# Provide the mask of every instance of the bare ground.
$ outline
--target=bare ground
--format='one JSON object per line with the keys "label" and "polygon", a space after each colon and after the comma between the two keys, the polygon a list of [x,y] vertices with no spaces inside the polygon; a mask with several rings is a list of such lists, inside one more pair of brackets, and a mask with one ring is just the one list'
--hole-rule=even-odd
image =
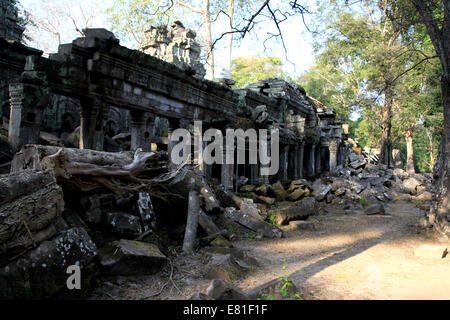
{"label": "bare ground", "polygon": [[[309,219],[315,224],[315,231],[289,231],[285,233],[286,237],[278,240],[240,240],[233,245],[246,250],[261,263],[258,268],[234,284],[246,292],[281,276],[289,276],[302,292],[307,292],[305,297],[309,299],[450,299],[450,255],[442,260],[440,251],[450,244],[439,242],[435,234],[425,234],[417,229],[416,224],[424,213],[412,203],[398,202],[387,205],[386,215],[376,215],[372,216],[335,214],[319,215]],[[101,286],[89,295],[89,299],[188,299],[195,291],[204,291],[210,281],[202,278],[201,274],[204,258],[200,252],[194,255],[177,254],[173,258],[173,273],[169,265],[164,272],[153,276],[105,278]],[[433,249],[424,258],[414,255],[415,249],[425,245],[431,245]]]}

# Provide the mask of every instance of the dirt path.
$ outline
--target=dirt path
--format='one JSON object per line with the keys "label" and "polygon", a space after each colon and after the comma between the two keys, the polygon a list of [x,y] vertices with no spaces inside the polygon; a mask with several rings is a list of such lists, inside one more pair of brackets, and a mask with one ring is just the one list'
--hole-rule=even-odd
{"label": "dirt path", "polygon": [[249,241],[240,241],[234,245],[245,249],[263,265],[238,285],[243,289],[248,290],[278,277],[289,275],[295,284],[312,293],[314,299],[450,299],[450,256],[442,260],[440,250],[431,257],[419,257],[414,254],[415,249],[424,245],[431,245],[435,248],[448,246],[417,232],[415,225],[423,214],[413,203],[391,203],[386,208],[387,216],[343,215],[328,214],[310,219],[316,224],[316,231],[293,231],[286,233],[287,237],[279,240]]}

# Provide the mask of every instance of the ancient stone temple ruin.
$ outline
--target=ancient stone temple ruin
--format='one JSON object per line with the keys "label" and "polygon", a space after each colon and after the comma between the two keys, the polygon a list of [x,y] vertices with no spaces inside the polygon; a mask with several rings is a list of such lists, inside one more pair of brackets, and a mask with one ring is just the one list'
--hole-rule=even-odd
{"label": "ancient stone temple ruin", "polygon": [[[365,200],[376,204],[363,209],[368,216],[385,213],[383,203],[400,196],[419,200],[430,199],[426,177],[410,176],[402,170],[376,166],[366,160],[356,142],[348,138],[349,128],[336,115],[335,111],[308,95],[301,86],[278,79],[266,79],[237,90],[233,89],[231,79],[211,81],[204,79],[204,67],[199,63],[200,47],[195,40],[195,33],[176,22],[170,27],[153,27],[147,31],[139,50],[132,50],[121,45],[113,33],[104,29],[84,29],[84,36],[59,46],[57,53],[44,57],[42,51],[28,47],[20,42],[22,29],[17,26],[17,12],[7,1],[0,1],[0,44],[0,109],[2,120],[0,131],[0,299],[55,297],[56,293],[74,294],[67,287],[68,268],[75,265],[83,271],[83,288],[88,288],[91,277],[154,275],[165,269],[177,248],[188,254],[179,256],[180,260],[196,259],[195,249],[203,254],[192,277],[213,280],[241,277],[258,263],[232,240],[280,238],[288,231],[314,230],[314,223],[307,217],[338,210],[344,215],[356,213]],[[268,146],[256,148],[279,160],[279,169],[269,175],[260,173],[272,164],[249,161],[256,146],[246,142],[245,133],[250,129],[280,132],[278,141],[268,134]],[[233,148],[215,149],[214,158],[238,160],[239,154],[245,154],[245,162],[227,161],[208,163],[200,156],[213,142],[206,139],[194,144],[209,129],[214,129],[226,138],[228,129],[241,130],[245,137],[232,137]],[[178,165],[169,160],[178,143],[175,129],[185,128],[194,139],[193,150],[184,151],[194,159]]]}
{"label": "ancient stone temple ruin", "polygon": [[[18,64],[14,79],[3,77],[9,83],[10,110],[4,110],[4,115],[9,115],[8,139],[14,151],[26,144],[38,143],[43,122],[51,97],[60,96],[80,101],[79,117],[72,109],[71,118],[80,118],[79,149],[104,150],[105,134],[114,127],[114,134],[120,134],[117,129],[120,123],[126,122],[129,128],[121,128],[129,132],[131,150],[139,148],[150,151],[152,142],[159,142],[160,147],[170,151],[174,143],[169,143],[171,132],[177,128],[190,129],[195,120],[203,121],[203,132],[209,128],[221,129],[224,135],[227,128],[278,128],[280,133],[280,167],[276,179],[286,179],[311,178],[325,171],[331,171],[345,163],[345,145],[343,141],[342,122],[337,118],[333,109],[324,107],[321,103],[308,96],[301,87],[278,79],[269,79],[250,85],[246,89],[234,90],[225,85],[202,79],[204,72],[198,62],[199,46],[194,39],[196,34],[175,22],[170,32],[164,27],[152,28],[147,33],[143,52],[129,49],[120,45],[112,33],[103,29],[84,29],[85,36],[75,39],[72,43],[59,45],[58,52],[45,59],[40,52],[16,43],[11,49],[9,42],[5,42],[4,49],[14,52],[24,60],[22,74]],[[218,179],[227,188],[232,189],[241,176],[253,183],[269,182],[270,177],[260,177],[258,164],[223,165],[202,166],[207,179]],[[168,124],[166,140],[153,136],[156,118],[165,118]],[[116,110],[114,118],[110,110]]]}

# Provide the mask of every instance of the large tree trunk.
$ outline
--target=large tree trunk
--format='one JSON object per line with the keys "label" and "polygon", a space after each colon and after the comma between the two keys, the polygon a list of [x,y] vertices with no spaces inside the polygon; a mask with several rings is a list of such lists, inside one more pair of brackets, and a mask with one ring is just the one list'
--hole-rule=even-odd
{"label": "large tree trunk", "polygon": [[443,70],[443,74],[441,78],[441,84],[444,114],[444,126],[439,154],[437,160],[434,170],[434,181],[435,199],[428,215],[429,220],[435,227],[440,232],[450,235],[450,204],[449,200],[450,178],[450,89],[450,1],[443,1],[444,18],[441,26],[436,20],[431,1],[417,0],[411,0],[411,1],[421,16],[425,25],[436,52],[439,57]]}
{"label": "large tree trunk", "polygon": [[392,90],[391,85],[388,81],[384,81],[385,85],[385,98],[382,117],[382,132],[380,152],[380,163],[390,166],[392,165],[392,154],[391,131],[392,108],[393,100],[393,94]]}
{"label": "large tree trunk", "polygon": [[234,9],[234,0],[229,0],[228,5],[228,11],[229,21],[228,32],[230,32],[227,36],[227,46],[228,54],[226,63],[225,67],[227,74],[227,76],[231,78],[231,64],[232,58],[233,38],[233,32],[232,34],[233,29]]}
{"label": "large tree trunk", "polygon": [[200,208],[200,202],[196,191],[193,190],[189,192],[188,209],[188,213],[185,234],[183,245],[183,252],[189,253],[193,252],[195,246],[195,242],[198,224],[199,220]]}
{"label": "large tree trunk", "polygon": [[0,178],[0,264],[4,262],[10,258],[25,252],[32,247],[49,238],[56,234],[57,230],[52,223],[61,215],[64,209],[63,191],[56,183],[55,177],[50,173],[26,171],[8,175]]}
{"label": "large tree trunk", "polygon": [[410,174],[415,174],[414,161],[413,137],[413,135],[414,129],[407,129],[405,133],[405,137],[407,149],[407,150],[406,171]]}
{"label": "large tree trunk", "polygon": [[204,17],[205,29],[206,50],[207,56],[207,76],[206,74],[207,79],[212,80],[214,79],[214,59],[212,43],[211,25],[210,12],[210,1],[208,0],[204,0],[204,8],[203,13]]}

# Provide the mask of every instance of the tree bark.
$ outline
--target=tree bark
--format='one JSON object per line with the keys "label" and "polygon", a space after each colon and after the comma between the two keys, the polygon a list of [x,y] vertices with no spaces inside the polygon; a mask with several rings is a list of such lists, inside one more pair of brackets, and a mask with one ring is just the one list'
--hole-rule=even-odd
{"label": "tree bark", "polygon": [[391,131],[392,108],[393,100],[393,94],[391,85],[388,80],[384,80],[385,90],[385,98],[382,117],[382,132],[380,152],[380,163],[390,166],[392,165],[392,154]]}
{"label": "tree bark", "polygon": [[444,114],[444,126],[439,153],[433,174],[434,182],[435,199],[428,215],[428,219],[435,228],[442,233],[450,236],[450,203],[449,199],[450,181],[450,88],[450,1],[442,1],[444,16],[441,28],[437,22],[431,5],[431,1],[417,0],[411,0],[421,17],[425,25],[436,52],[439,57],[443,71],[441,79],[441,84]]}
{"label": "tree bark", "polygon": [[197,230],[199,219],[200,209],[199,200],[197,192],[193,190],[189,192],[188,211],[187,221],[186,226],[184,239],[183,244],[183,249],[182,247],[183,252],[189,253],[193,252],[195,246],[195,242]]}
{"label": "tree bark", "polygon": [[414,161],[413,137],[413,129],[407,129],[405,133],[405,137],[407,149],[407,150],[406,171],[410,174],[415,174]]}
{"label": "tree bark", "polygon": [[234,0],[229,0],[228,5],[229,26],[228,30],[229,34],[227,36],[227,45],[228,55],[226,64],[225,68],[227,72],[227,76],[231,78],[231,64],[232,58],[233,38],[233,32],[232,34],[233,29],[234,9]]}
{"label": "tree bark", "polygon": [[212,80],[214,79],[214,57],[212,43],[211,25],[210,12],[210,1],[208,0],[204,0],[204,7],[203,12],[205,27],[206,52],[207,54],[207,79]]}

